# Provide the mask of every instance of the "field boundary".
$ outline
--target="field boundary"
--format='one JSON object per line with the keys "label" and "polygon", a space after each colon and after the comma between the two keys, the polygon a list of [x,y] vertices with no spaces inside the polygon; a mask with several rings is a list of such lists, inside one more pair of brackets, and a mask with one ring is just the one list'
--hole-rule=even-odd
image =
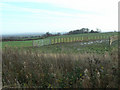
{"label": "field boundary", "polygon": [[77,37],[79,36],[75,37],[61,37],[55,38],[57,37],[53,38],[50,38],[37,40],[33,40],[32,44],[33,42],[33,47],[37,47],[46,45],[50,45],[62,43],[78,42],[90,41],[103,40],[109,40],[109,44],[111,45],[113,41],[114,42],[116,39],[117,41],[117,36],[113,36],[101,35],[102,36],[98,35],[100,36],[81,36]]}

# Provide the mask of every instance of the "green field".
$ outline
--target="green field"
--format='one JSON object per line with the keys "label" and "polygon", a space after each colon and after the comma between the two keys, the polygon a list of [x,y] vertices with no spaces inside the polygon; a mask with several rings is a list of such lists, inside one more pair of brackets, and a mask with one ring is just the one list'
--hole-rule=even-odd
{"label": "green field", "polygon": [[[28,50],[37,51],[41,53],[85,53],[85,52],[89,53],[93,53],[104,54],[106,51],[109,52],[114,48],[117,48],[118,47],[118,43],[116,40],[112,45],[111,47],[109,44],[109,42],[96,43],[92,44],[88,45],[90,44],[81,45],[80,46],[81,42],[73,42],[65,43],[61,43],[50,45],[46,45],[38,47],[33,47],[32,40],[28,41],[12,41],[2,42],[3,49],[3,51],[5,46],[15,48],[13,47],[23,48],[24,50]],[[97,36],[103,36],[101,35],[105,36],[105,40],[107,36],[108,39],[108,37],[113,35],[117,35],[117,33],[97,33],[93,34],[83,34],[71,35],[67,35],[59,36],[49,37],[45,39],[42,40],[46,40],[56,38],[65,37],[63,38],[67,37],[65,38],[70,37],[72,37],[85,36],[83,37],[87,36],[91,36],[89,37],[94,36],[92,37]],[[37,41],[39,40],[34,40]]]}
{"label": "green field", "polygon": [[4,49],[5,46],[14,47],[28,47],[32,46],[32,41],[5,41],[7,42],[2,42],[2,46]]}
{"label": "green field", "polygon": [[[76,37],[87,37],[85,36],[89,37],[94,40],[95,38],[93,37],[98,37],[99,38],[101,36],[105,36],[104,39],[106,39],[110,37],[108,36],[117,35],[117,33],[91,33],[93,34],[89,33],[91,34],[83,34],[69,35],[55,36],[49,37],[45,39],[53,39],[62,38],[66,38],[70,37],[70,38],[74,39]],[[5,46],[16,47],[32,47],[33,45],[32,44],[32,40],[28,41],[8,41],[2,42],[2,46],[4,49]],[[37,41],[39,40],[34,40]],[[42,40],[41,38],[40,40]],[[45,40],[44,38],[43,40]],[[72,38],[72,37],[73,37],[74,38]]]}

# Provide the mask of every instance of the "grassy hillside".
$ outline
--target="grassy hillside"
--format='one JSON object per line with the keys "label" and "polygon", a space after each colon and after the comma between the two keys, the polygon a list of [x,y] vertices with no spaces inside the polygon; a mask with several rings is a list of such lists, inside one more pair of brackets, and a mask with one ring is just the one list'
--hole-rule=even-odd
{"label": "grassy hillside", "polygon": [[[32,47],[32,41],[10,41],[8,42],[3,42],[3,49],[2,56],[3,70],[2,76],[3,88],[7,88],[14,87],[18,88],[22,87],[26,87],[30,88],[34,87],[39,88],[118,88],[119,86],[118,82],[119,78],[118,61],[118,41],[114,41],[110,47],[108,40],[104,42],[100,43],[84,44],[82,44],[87,42],[80,43],[82,42],[61,43],[59,44],[49,45],[38,47]],[[65,36],[47,37],[49,38],[64,37],[68,37],[69,35]],[[93,35],[91,34],[83,34],[86,35]],[[102,35],[100,34],[92,34],[95,35]],[[114,35],[117,33],[110,33]],[[107,35],[109,33],[107,33],[103,35]],[[75,35],[71,35],[69,36],[73,36]],[[82,34],[77,34],[80,35]]]}
{"label": "grassy hillside", "polygon": [[[113,35],[117,35],[117,33],[90,33],[88,34],[83,34],[69,35],[56,36],[48,37],[47,39],[57,38],[61,38],[62,36],[62,38],[69,37],[73,37],[84,36],[82,37],[89,36],[87,37],[92,36],[102,36],[100,35],[104,36],[108,36],[108,37]],[[2,42],[2,47],[4,48],[7,44],[7,46],[16,47],[31,47],[32,45],[32,40],[28,41],[10,41]]]}

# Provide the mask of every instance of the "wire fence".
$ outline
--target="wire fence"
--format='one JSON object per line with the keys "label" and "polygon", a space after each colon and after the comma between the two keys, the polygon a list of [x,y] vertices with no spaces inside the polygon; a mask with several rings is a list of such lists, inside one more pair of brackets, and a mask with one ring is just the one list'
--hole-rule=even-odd
{"label": "wire fence", "polygon": [[111,45],[113,41],[117,40],[118,37],[116,36],[111,36],[107,35],[109,36],[105,35],[102,35],[98,36],[86,36],[72,37],[60,37],[56,38],[58,37],[53,38],[49,38],[37,40],[33,40],[33,46],[38,46],[36,47],[47,45],[57,44],[62,43],[78,42],[90,41],[103,40],[109,40],[109,44]]}

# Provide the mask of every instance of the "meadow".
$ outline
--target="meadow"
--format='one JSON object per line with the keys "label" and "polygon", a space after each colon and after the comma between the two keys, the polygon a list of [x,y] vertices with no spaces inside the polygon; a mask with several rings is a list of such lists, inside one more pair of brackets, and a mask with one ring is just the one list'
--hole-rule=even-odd
{"label": "meadow", "polygon": [[[81,42],[77,42],[61,43],[52,45],[48,45],[37,47],[33,47],[32,45],[32,41],[10,41],[8,42],[4,42],[2,43],[3,49],[2,55],[3,59],[3,76],[2,80],[4,89],[5,88],[15,87],[20,88],[20,87],[33,88],[31,87],[40,88],[117,88],[119,87],[118,80],[119,82],[118,76],[119,78],[118,61],[118,41],[114,41],[111,46],[110,46],[108,41],[107,41],[100,43],[85,44],[81,45]],[[115,35],[118,33],[102,33],[107,36],[107,34],[111,35]],[[62,37],[71,37],[75,35],[73,35],[66,35]],[[56,36],[54,37],[47,37],[50,38],[61,37],[63,36]],[[100,35],[100,33],[96,33],[98,34],[94,34],[95,36]],[[87,36],[91,36],[93,34],[90,34]],[[80,34],[79,34],[75,36],[82,35]],[[84,34],[85,37],[87,34]]]}

